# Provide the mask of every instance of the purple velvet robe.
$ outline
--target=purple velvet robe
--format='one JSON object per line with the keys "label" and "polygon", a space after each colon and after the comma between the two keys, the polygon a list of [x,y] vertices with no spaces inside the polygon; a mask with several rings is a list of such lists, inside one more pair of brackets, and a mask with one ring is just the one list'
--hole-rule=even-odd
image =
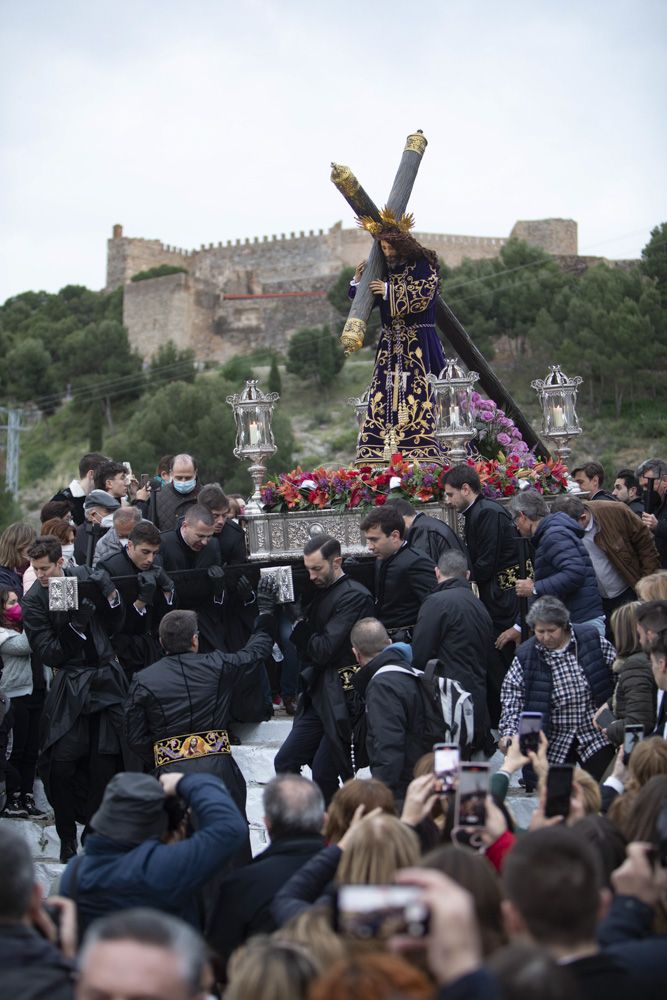
{"label": "purple velvet robe", "polygon": [[[435,328],[435,300],[438,290],[438,275],[425,258],[410,264],[399,263],[388,271],[388,294],[386,299],[375,298],[381,311],[382,329],[376,354],[367,413],[359,435],[356,464],[385,465],[393,453],[400,452],[406,460],[425,462],[442,461],[442,454],[435,435],[435,411],[433,390],[425,377],[430,373],[439,374],[445,363],[443,349]],[[355,288],[351,285],[350,296],[354,297]]]}

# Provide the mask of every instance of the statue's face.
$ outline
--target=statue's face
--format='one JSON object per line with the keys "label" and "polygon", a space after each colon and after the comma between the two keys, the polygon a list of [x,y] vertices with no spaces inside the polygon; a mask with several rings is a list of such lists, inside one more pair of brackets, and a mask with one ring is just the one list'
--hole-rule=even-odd
{"label": "statue's face", "polygon": [[380,240],[380,247],[388,263],[391,263],[398,258],[394,248],[392,243],[387,240]]}

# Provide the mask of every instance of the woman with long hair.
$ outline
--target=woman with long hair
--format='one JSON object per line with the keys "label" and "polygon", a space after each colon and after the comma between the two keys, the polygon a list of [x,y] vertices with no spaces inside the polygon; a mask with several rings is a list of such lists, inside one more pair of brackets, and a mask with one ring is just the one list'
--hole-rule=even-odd
{"label": "woman with long hair", "polygon": [[22,522],[16,522],[8,526],[0,536],[0,586],[10,589],[21,599],[24,593],[22,576],[29,564],[27,549],[34,542],[36,535],[35,530],[30,526]]}
{"label": "woman with long hair", "polygon": [[0,733],[0,756],[4,759],[10,727],[12,734],[12,751],[6,766],[7,801],[3,815],[9,818],[45,818],[47,814],[36,806],[33,793],[38,751],[38,731],[42,702],[41,698],[33,698],[33,673],[30,647],[22,625],[22,609],[15,591],[0,587],[0,655],[3,665],[0,683],[5,694],[11,701],[10,710],[3,724],[4,732]]}
{"label": "woman with long hair", "polygon": [[632,602],[616,608],[611,617],[611,628],[617,655],[612,667],[617,680],[611,704],[602,706],[596,713],[595,720],[604,707],[611,707],[616,720],[603,730],[614,745],[620,746],[623,742],[626,725],[643,725],[645,734],[651,733],[655,725],[657,690],[648,654],[641,650],[637,629],[637,609],[641,606],[640,602]]}

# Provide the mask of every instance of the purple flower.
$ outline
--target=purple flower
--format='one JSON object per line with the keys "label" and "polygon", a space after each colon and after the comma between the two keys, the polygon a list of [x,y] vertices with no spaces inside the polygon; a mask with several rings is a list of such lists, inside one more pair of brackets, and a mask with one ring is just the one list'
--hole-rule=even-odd
{"label": "purple flower", "polygon": [[522,454],[526,454],[529,450],[528,445],[522,440],[515,442],[515,449],[517,453]]}
{"label": "purple flower", "polygon": [[483,410],[479,413],[479,417],[483,420],[489,422],[494,419],[494,414],[490,411]]}
{"label": "purple flower", "polygon": [[487,409],[495,410],[497,408],[497,404],[493,400],[489,399],[482,399],[480,402],[480,407]]}
{"label": "purple flower", "polygon": [[479,402],[480,402],[481,398],[480,394],[478,392],[474,391],[473,390],[471,397],[472,403],[475,404]]}
{"label": "purple flower", "polygon": [[428,474],[423,476],[423,485],[429,487],[435,483],[435,479],[433,475]]}
{"label": "purple flower", "polygon": [[513,421],[509,418],[505,416],[500,416],[499,421],[500,425],[507,428],[511,428],[513,425]]}
{"label": "purple flower", "polygon": [[519,431],[517,427],[513,427],[510,432],[513,439],[521,439],[522,436],[520,431]]}
{"label": "purple flower", "polygon": [[497,434],[497,439],[498,443],[504,446],[507,446],[511,444],[511,440],[510,436],[505,433],[501,433]]}

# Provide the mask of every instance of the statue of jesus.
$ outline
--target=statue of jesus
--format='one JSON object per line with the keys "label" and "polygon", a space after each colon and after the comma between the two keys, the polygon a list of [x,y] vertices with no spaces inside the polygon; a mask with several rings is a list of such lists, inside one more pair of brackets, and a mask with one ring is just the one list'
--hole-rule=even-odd
{"label": "statue of jesus", "polygon": [[[360,431],[356,464],[386,465],[392,454],[400,452],[406,460],[425,462],[442,462],[442,454],[435,435],[435,412],[432,387],[425,377],[430,373],[439,374],[445,365],[443,349],[435,328],[435,302],[439,285],[439,267],[436,253],[421,246],[409,231],[413,224],[410,215],[397,220],[385,209],[379,222],[367,217],[359,220],[379,244],[384,260],[383,276],[369,284],[380,310],[382,327],[377,349],[366,417]],[[357,268],[348,293],[353,298],[366,264],[363,260]]]}

